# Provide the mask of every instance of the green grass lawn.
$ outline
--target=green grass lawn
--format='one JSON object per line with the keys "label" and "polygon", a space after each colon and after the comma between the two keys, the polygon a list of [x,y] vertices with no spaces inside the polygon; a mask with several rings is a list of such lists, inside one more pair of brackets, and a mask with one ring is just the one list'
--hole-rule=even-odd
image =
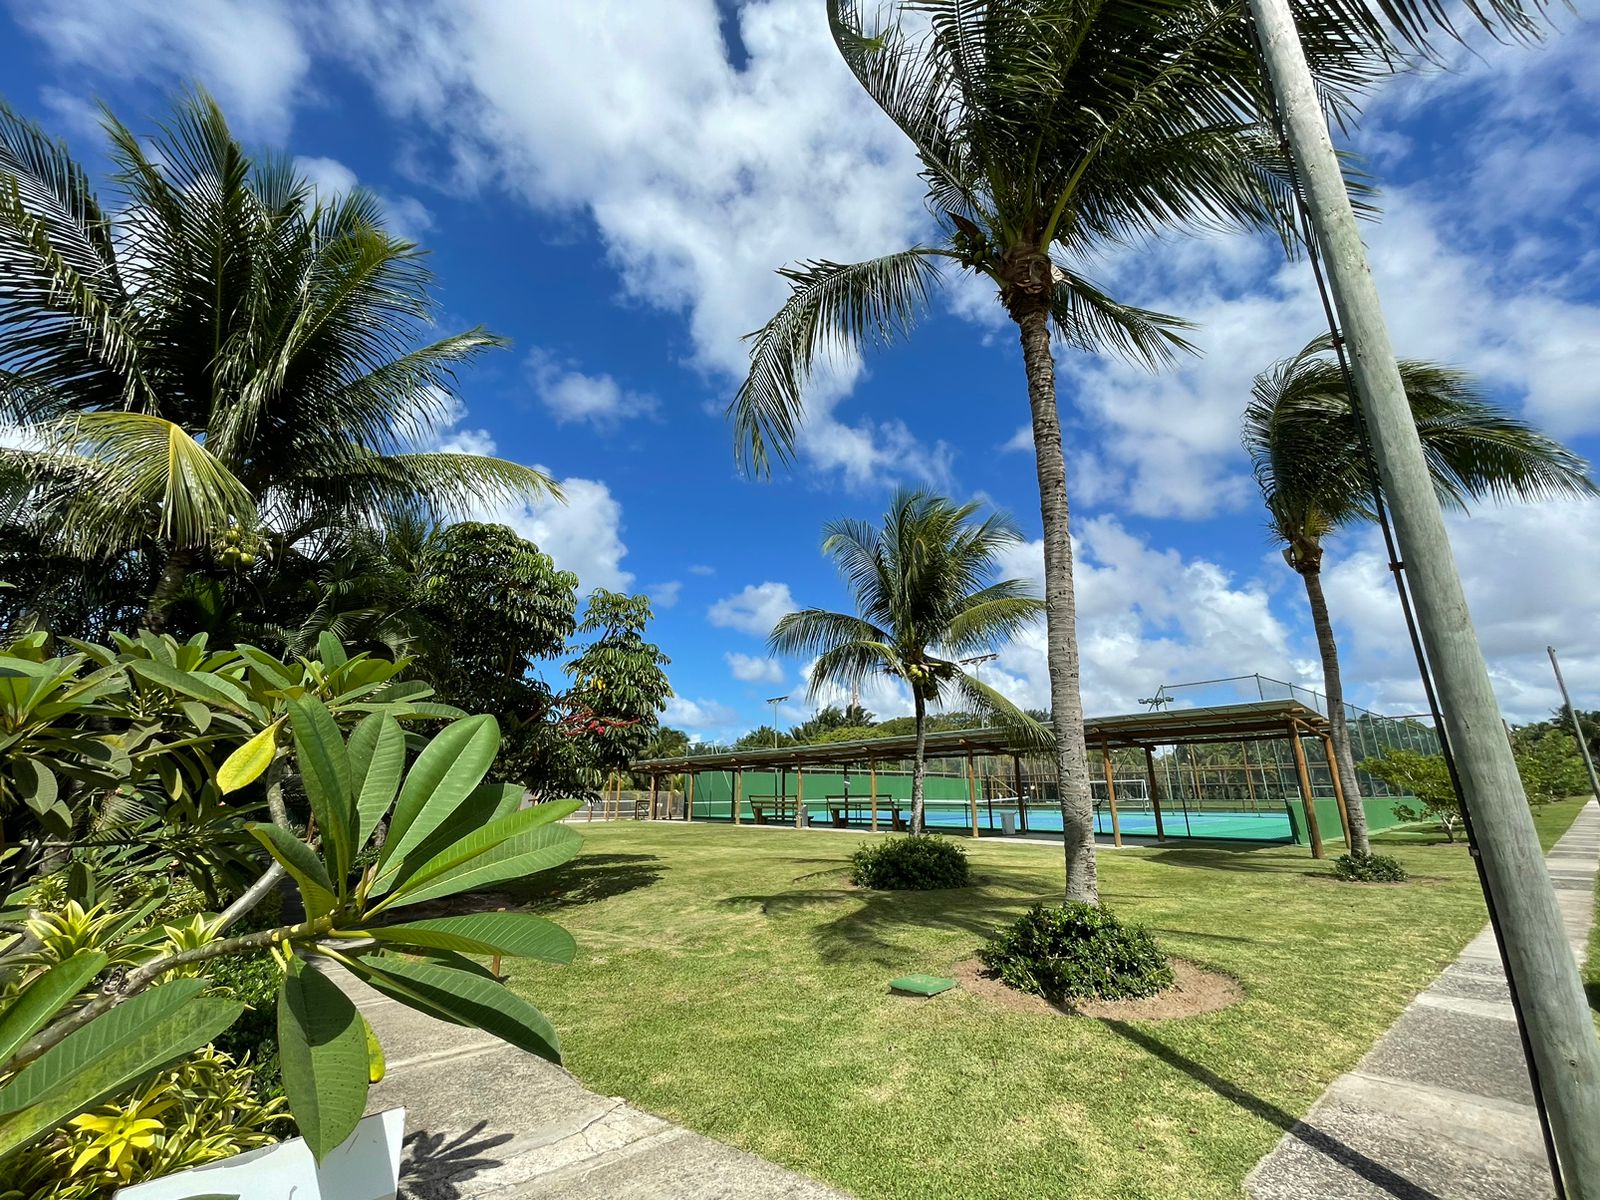
{"label": "green grass lawn", "polygon": [[[989,929],[1061,891],[1062,863],[1056,847],[985,841],[971,847],[979,885],[955,892],[877,894],[849,888],[842,872],[857,835],[671,824],[581,826],[587,845],[579,860],[545,877],[535,906],[573,930],[581,949],[572,967],[511,963],[512,986],[543,1007],[562,1034],[569,1067],[590,1086],[842,1187],[863,1198],[1238,1197],[1241,1179],[1333,1078],[1346,1069],[1486,920],[1466,849],[1409,838],[1387,846],[1417,878],[1405,886],[1349,886],[1326,881],[1303,849],[1141,848],[1100,855],[1102,896],[1122,915],[1150,926],[1167,950],[1240,979],[1247,998],[1224,1012],[1172,1022],[1127,1024],[999,1011],[961,991],[923,1002],[888,995],[886,981],[905,972],[943,973],[972,954]],[[1546,806],[1536,817],[1547,846],[1567,827],[1578,805]]]}

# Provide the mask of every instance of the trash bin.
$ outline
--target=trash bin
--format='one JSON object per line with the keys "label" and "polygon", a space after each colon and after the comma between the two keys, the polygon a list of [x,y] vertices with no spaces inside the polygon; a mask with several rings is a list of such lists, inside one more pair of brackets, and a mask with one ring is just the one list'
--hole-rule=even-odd
{"label": "trash bin", "polygon": [[1002,832],[1003,836],[1014,836],[1016,832],[1016,814],[1012,813],[1001,813],[1001,818]]}

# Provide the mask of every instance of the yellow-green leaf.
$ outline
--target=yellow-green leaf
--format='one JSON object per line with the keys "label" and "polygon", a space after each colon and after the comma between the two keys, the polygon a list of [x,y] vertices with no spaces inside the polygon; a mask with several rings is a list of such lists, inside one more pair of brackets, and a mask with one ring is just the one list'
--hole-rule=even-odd
{"label": "yellow-green leaf", "polygon": [[276,749],[277,735],[282,722],[282,717],[233,751],[223,763],[217,774],[217,784],[222,793],[227,794],[245,787],[260,777],[272,762]]}

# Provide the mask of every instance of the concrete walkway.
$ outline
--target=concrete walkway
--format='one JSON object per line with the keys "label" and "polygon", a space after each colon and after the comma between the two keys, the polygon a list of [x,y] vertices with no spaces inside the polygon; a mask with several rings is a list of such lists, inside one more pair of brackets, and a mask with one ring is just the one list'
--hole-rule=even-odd
{"label": "concrete walkway", "polygon": [[[1399,1019],[1352,1071],[1340,1077],[1245,1180],[1245,1192],[1255,1200],[1300,1200],[1305,1197],[1429,1200],[1540,1200],[1554,1195],[1505,979],[1491,931],[1486,927]],[[1600,851],[1600,807],[1591,801],[1546,858],[1574,953],[1582,961],[1594,915],[1594,886]]]}
{"label": "concrete walkway", "polygon": [[386,1079],[371,1089],[368,1113],[401,1106],[408,1110],[400,1195],[411,1200],[465,1200],[471,1196],[506,1200],[849,1200],[844,1194],[744,1152],[686,1130],[623,1102],[587,1091],[564,1069],[515,1049],[485,1033],[435,1020],[379,995],[337,967],[329,972],[352,998],[379,1036],[387,1059]]}

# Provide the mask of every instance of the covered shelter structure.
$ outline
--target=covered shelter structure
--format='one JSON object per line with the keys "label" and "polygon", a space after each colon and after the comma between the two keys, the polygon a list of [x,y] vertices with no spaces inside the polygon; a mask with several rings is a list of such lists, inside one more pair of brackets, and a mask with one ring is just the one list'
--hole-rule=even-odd
{"label": "covered shelter structure", "polygon": [[[1324,837],[1348,839],[1348,818],[1326,717],[1298,701],[1275,699],[1205,708],[1188,708],[1092,718],[1086,721],[1097,831],[1119,846],[1125,837],[1164,842],[1183,839],[1303,844],[1322,858]],[[908,828],[914,735],[738,750],[709,749],[681,756],[637,760],[629,768],[649,789],[648,814],[736,824],[811,826],[871,830]],[[926,738],[925,814],[929,829],[980,836],[1060,836],[1061,820],[1053,760],[1036,749],[1019,747],[1005,729],[986,727],[929,733]],[[1368,809],[1378,829],[1398,819]],[[668,792],[682,796],[675,806],[663,803]]]}

